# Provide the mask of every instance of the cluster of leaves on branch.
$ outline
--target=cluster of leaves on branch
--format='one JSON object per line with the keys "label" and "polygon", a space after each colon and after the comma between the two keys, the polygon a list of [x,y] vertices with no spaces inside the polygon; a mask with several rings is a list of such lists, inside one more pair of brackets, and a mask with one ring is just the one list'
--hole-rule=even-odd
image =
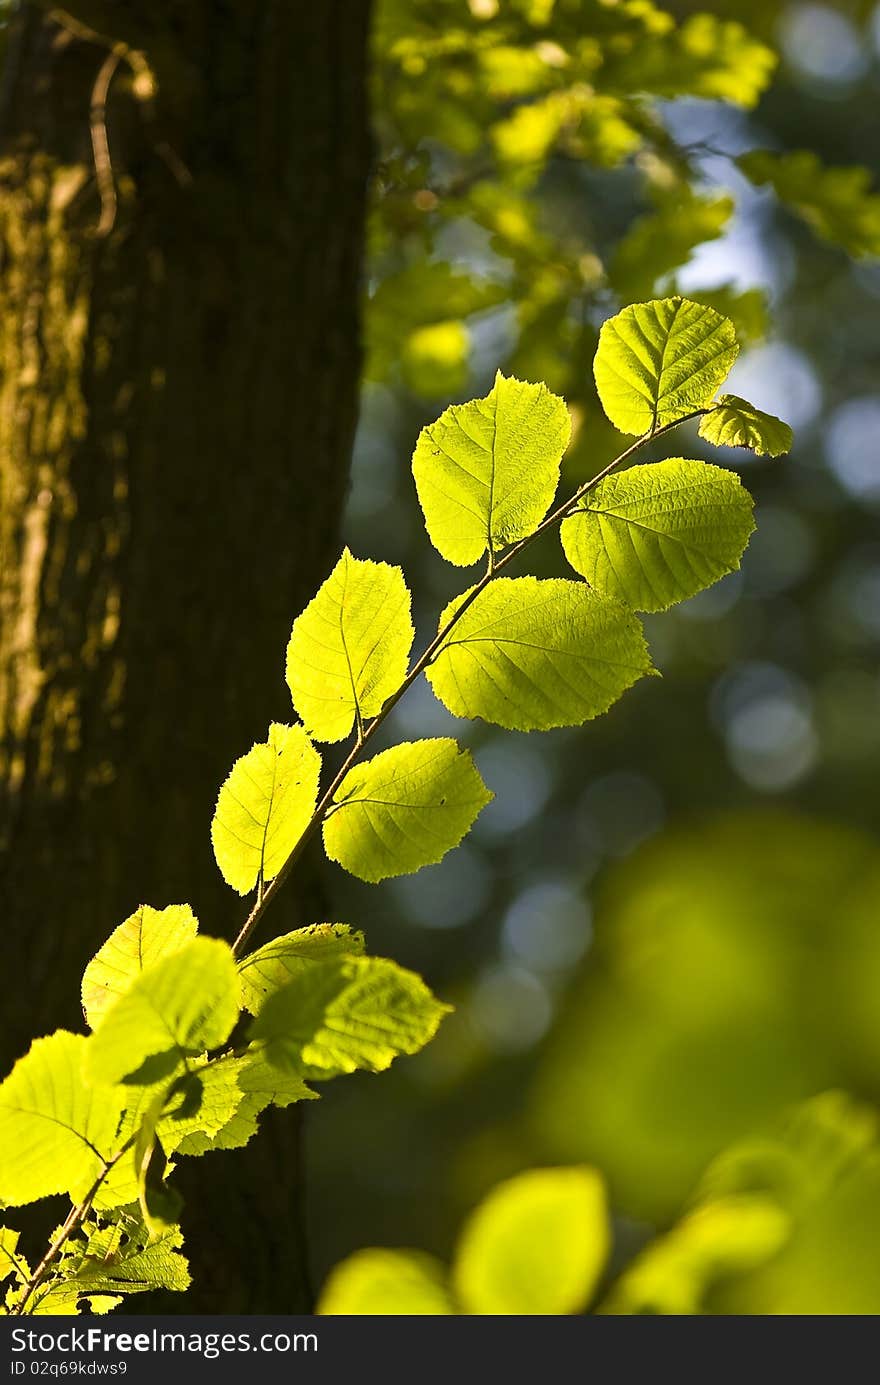
{"label": "cluster of leaves on branch", "polygon": [[688,1315],[723,1312],[745,1314],[761,1311],[778,1314],[832,1311],[833,1293],[804,1310],[817,1253],[816,1231],[831,1210],[844,1220],[869,1199],[877,1183],[878,1125],[874,1111],[833,1090],[794,1107],[755,1138],[739,1141],[712,1161],[674,1226],[648,1242],[608,1284],[614,1233],[602,1178],[589,1166],[529,1170],[495,1187],[464,1223],[450,1269],[433,1256],[410,1249],[362,1248],[335,1268],[325,1284],[317,1310],[324,1315],[557,1315],[592,1312],[604,1315]]}
{"label": "cluster of leaves on branch", "polygon": [[[509,368],[515,375],[542,379],[578,406],[594,404],[586,368],[595,350],[598,325],[614,300],[627,303],[678,289],[676,276],[699,245],[723,235],[735,210],[734,189],[743,176],[772,190],[820,235],[856,255],[880,254],[880,197],[871,193],[867,170],[825,168],[814,153],[751,151],[731,166],[731,189],[707,186],[702,164],[705,149],[679,144],[670,131],[663,104],[681,97],[714,100],[752,111],[774,77],[776,54],[748,25],[762,29],[768,6],[731,6],[734,18],[699,12],[680,20],[648,0],[381,0],[374,39],[375,101],[382,158],[374,205],[368,375],[379,380],[399,372],[410,389],[428,397],[455,395],[466,379],[470,330],[489,309],[511,303],[504,327],[512,335]],[[702,297],[734,320],[742,341],[760,340],[766,332],[766,303],[761,289],[744,290],[732,280]],[[595,457],[597,438],[593,434],[585,442]]]}
{"label": "cluster of leaves on branch", "polygon": [[[252,935],[310,837],[320,829],[328,856],[366,882],[417,871],[458,845],[491,795],[468,753],[449,737],[397,744],[367,758],[363,753],[395,704],[423,672],[440,702],[454,714],[526,731],[578,725],[606,711],[636,680],[654,671],[637,612],[661,610],[696,593],[738,566],[753,526],[751,498],[731,471],[679,457],[611,474],[647,443],[696,418],[704,437],[776,456],[791,443],[786,426],[734,396],[718,395],[738,351],[734,325],[709,306],[675,298],[632,306],[605,323],[595,361],[596,386],[611,423],[635,440],[610,466],[553,508],[571,423],[565,403],[544,386],[498,376],[489,396],[447,409],[418,439],[412,469],[429,536],[441,555],[459,567],[485,561],[484,573],[442,611],[436,636],[415,660],[409,593],[401,570],[345,553],[293,627],[287,653],[287,680],[299,724],[270,726],[268,736],[236,762],[220,791],[211,832],[218,866],[232,889],[255,900],[234,945],[202,934],[189,906],[141,907],[116,929],[85,969],[81,994],[89,1036],[61,1031],[37,1040],[0,1087],[0,1202],[8,1207],[67,1193],[72,1210],[34,1270],[22,1260],[13,1230],[3,1229],[8,1312],[51,1313],[110,1309],[129,1291],[187,1287],[177,1198],[168,1180],[180,1159],[241,1147],[255,1134],[261,1111],[314,1097],[310,1084],[359,1070],[377,1072],[430,1040],[446,1008],[414,973],[365,952],[363,936],[341,923],[315,923],[248,951]],[[574,579],[501,576],[536,538],[558,527]],[[349,743],[338,769],[324,777],[318,744]]]}

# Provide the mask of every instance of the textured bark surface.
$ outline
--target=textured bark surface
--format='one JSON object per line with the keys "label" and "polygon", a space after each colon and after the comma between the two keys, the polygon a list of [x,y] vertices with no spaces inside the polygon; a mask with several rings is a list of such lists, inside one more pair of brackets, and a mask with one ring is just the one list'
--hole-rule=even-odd
{"label": "textured bark surface", "polygon": [[[0,826],[4,967],[19,983],[5,991],[4,1069],[38,1032],[80,1023],[77,990],[82,966],[112,927],[141,903],[191,902],[206,932],[232,938],[243,913],[213,863],[208,829],[218,787],[234,758],[290,712],[282,659],[291,621],[333,560],[355,418],[359,361],[357,314],[369,145],[364,82],[369,0],[261,0],[72,0],[67,13],[23,5],[11,36],[0,105]],[[198,1287],[186,1302],[190,1311],[292,1310],[297,1270],[293,1121],[280,1114],[245,1154],[210,1156],[186,1176]],[[278,929],[291,925],[296,902],[279,905]],[[102,122],[101,83],[110,80]]]}

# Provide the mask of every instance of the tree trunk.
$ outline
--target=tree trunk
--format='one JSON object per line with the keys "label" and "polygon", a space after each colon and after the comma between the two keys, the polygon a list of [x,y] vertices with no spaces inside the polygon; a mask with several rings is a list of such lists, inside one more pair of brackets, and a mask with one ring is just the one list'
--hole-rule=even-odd
{"label": "tree trunk", "polygon": [[[111,929],[140,903],[191,902],[206,933],[232,937],[243,914],[212,861],[209,826],[218,787],[235,758],[291,712],[282,674],[290,623],[333,562],[355,418],[359,367],[358,304],[369,149],[365,80],[369,0],[70,0],[69,11],[24,3],[13,21],[0,104],[0,741],[3,930],[5,1066],[39,1033],[79,1023],[77,983],[84,964]],[[188,1311],[296,1311],[295,1121],[277,1112],[269,1133],[242,1152],[205,1158],[189,1181],[189,1249],[197,1278]],[[219,1256],[210,1284],[199,1269]]]}

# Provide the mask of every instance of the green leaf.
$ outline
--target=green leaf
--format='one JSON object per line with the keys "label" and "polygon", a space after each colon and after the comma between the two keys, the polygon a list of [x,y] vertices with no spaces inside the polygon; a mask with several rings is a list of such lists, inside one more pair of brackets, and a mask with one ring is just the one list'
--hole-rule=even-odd
{"label": "green leaf", "polygon": [[397,1055],[417,1053],[433,1036],[448,1007],[437,1001],[419,976],[383,958],[348,956],[320,963],[293,978],[288,984],[268,998],[250,1030],[253,1040],[265,1044],[267,1060],[279,1068],[302,1072],[308,1078],[322,1080],[361,1069],[373,1072],[385,1070]]}
{"label": "green leaf", "polygon": [[258,1012],[265,998],[296,975],[315,963],[344,953],[363,954],[364,938],[360,931],[352,931],[348,925],[323,923],[303,928],[274,939],[243,959],[239,964],[243,1006],[253,1014]]}
{"label": "green leaf", "polygon": [[217,1047],[228,1038],[239,1012],[239,981],[231,949],[222,939],[198,938],[176,953],[155,964],[138,979],[105,1016],[89,1043],[88,1064],[92,1078],[115,1083],[135,1074],[148,1059],[166,1055],[177,1060]]}
{"label": "green leaf", "polygon": [[50,1036],[35,1040],[26,1056],[20,1059],[0,1087],[0,1203],[19,1206],[53,1194],[67,1192],[77,1202],[95,1181],[114,1152],[114,1142],[124,1095],[88,1084],[83,1073],[84,1056],[90,1039],[61,1030]]}
{"label": "green leaf", "polygon": [[143,971],[162,958],[179,950],[197,936],[198,923],[189,905],[172,905],[160,911],[143,904],[128,918],[114,930],[87,967],[83,976],[81,993],[83,1009],[90,1027],[95,1028],[107,1009],[124,993]]}
{"label": "green leaf", "polygon": [[563,400],[549,392],[544,384],[528,384],[499,374],[488,397],[448,408],[437,421],[421,430],[413,458],[413,473],[430,540],[446,560],[462,567],[476,562],[490,547],[493,552],[534,532],[550,506],[558,484],[561,458],[569,442],[571,419]]}
{"label": "green leaf", "polygon": [[453,1274],[454,1287],[466,1313],[486,1315],[563,1315],[583,1312],[594,1292],[610,1251],[610,1232],[604,1187],[598,1174],[591,1167],[530,1170],[496,1187],[470,1217],[460,1237]]}
{"label": "green leaf", "polygon": [[28,1315],[70,1316],[86,1314],[99,1315],[108,1313],[122,1302],[122,1297],[84,1293],[83,1289],[75,1283],[67,1283],[60,1279],[51,1279],[28,1301],[27,1310]]}
{"label": "green leaf", "polygon": [[734,395],[723,395],[718,400],[715,408],[702,417],[699,428],[700,436],[715,445],[747,448],[759,455],[780,456],[790,451],[793,443],[793,432],[791,427],[776,417],[760,410],[748,402]]}
{"label": "green leaf", "polygon": [[368,1248],[357,1252],[335,1267],[325,1284],[316,1310],[318,1315],[450,1315],[456,1313],[446,1283],[445,1267],[432,1256],[417,1251]]}
{"label": "green leaf", "polygon": [[268,1063],[261,1048],[251,1045],[240,1056],[226,1055],[196,1069],[179,1088],[158,1124],[158,1136],[167,1155],[196,1156],[215,1150],[243,1147],[256,1132],[259,1114],[271,1104],[286,1106],[296,1101],[316,1097],[297,1073],[282,1072]]}
{"label": "green leaf", "polygon": [[576,513],[561,525],[561,544],[570,563],[597,591],[641,611],[657,612],[692,596],[737,568],[754,527],[752,498],[734,473],[701,461],[676,459],[634,467],[606,478],[584,496]]}
{"label": "green leaf", "polygon": [[268,742],[254,745],[248,753],[236,761],[219,794],[211,829],[215,857],[226,882],[240,894],[248,894],[261,879],[265,885],[275,877],[304,831],[316,806],[321,760],[301,726],[270,725]]}
{"label": "green leaf", "polygon": [[135,1216],[125,1215],[114,1223],[103,1226],[92,1220],[84,1225],[82,1233],[69,1242],[60,1264],[65,1280],[81,1294],[108,1293],[138,1293],[160,1288],[179,1292],[188,1288],[191,1282],[187,1260],[180,1252],[183,1240],[179,1226],[170,1227],[153,1240],[146,1225]]}
{"label": "green leaf", "polygon": [[596,383],[602,405],[609,419],[622,433],[644,435],[709,406],[718,388],[725,380],[739,351],[733,324],[710,307],[675,297],[632,305],[603,324],[594,365]]}
{"label": "green leaf", "polygon": [[839,246],[856,259],[880,256],[880,195],[871,191],[872,174],[864,166],[826,167],[813,151],[797,151],[786,154],[777,154],[764,150],[755,150],[741,156],[736,162],[753,184],[771,186],[778,197],[810,225],[811,229],[823,239]]}
{"label": "green leaf", "polygon": [[350,770],[340,786],[322,827],[326,854],[358,878],[374,883],[391,876],[407,874],[438,861],[461,840],[491,797],[468,753],[447,737],[397,745]]}
{"label": "green leaf", "polygon": [[[653,671],[641,626],[630,611],[576,581],[526,577],[496,579],[473,601],[443,645],[426,675],[438,699],[455,715],[480,718],[508,729],[532,730],[580,724],[606,711],[635,681]],[[450,603],[441,617],[441,629],[467,594]]]}
{"label": "green leaf", "polygon": [[287,680],[295,708],[311,734],[321,741],[340,741],[350,733],[358,715],[361,720],[374,716],[404,680],[414,633],[410,611],[410,595],[399,567],[354,558],[346,547],[333,572],[294,624],[287,652]]}

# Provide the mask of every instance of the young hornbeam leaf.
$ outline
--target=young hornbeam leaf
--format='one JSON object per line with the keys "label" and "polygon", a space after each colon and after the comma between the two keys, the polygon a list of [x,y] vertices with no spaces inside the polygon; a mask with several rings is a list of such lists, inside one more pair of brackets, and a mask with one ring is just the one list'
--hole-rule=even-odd
{"label": "young hornbeam leaf", "polygon": [[302,971],[315,963],[342,954],[363,954],[365,945],[362,931],[352,931],[348,925],[323,923],[302,928],[274,939],[244,958],[238,966],[242,992],[242,1005],[253,1014],[257,1014],[265,998]]}
{"label": "young hornbeam leaf", "polygon": [[69,1193],[74,1202],[81,1200],[115,1152],[115,1138],[125,1094],[90,1085],[83,1073],[84,1056],[90,1039],[61,1030],[34,1041],[27,1055],[20,1059],[0,1087],[0,1203],[19,1206],[58,1193]]}
{"label": "young hornbeam leaf", "polygon": [[447,1283],[447,1272],[440,1261],[420,1251],[368,1248],[356,1252],[333,1269],[323,1289],[316,1311],[317,1315],[450,1315],[456,1312]]}
{"label": "young hornbeam leaf", "polygon": [[275,877],[303,832],[316,806],[321,759],[302,727],[271,724],[267,743],[255,744],[248,753],[236,761],[219,794],[211,829],[215,857],[226,882],[240,894],[247,894],[261,881],[264,885]]}
{"label": "young hornbeam leaf", "polygon": [[114,930],[87,967],[83,976],[81,992],[83,1011],[90,1027],[95,1028],[105,1012],[131,985],[143,971],[164,957],[178,951],[197,936],[198,923],[189,905],[171,905],[159,911],[144,904]]}
{"label": "young hornbeam leaf", "polygon": [[295,622],[287,650],[286,675],[294,706],[310,734],[320,741],[333,742],[346,738],[354,726],[375,715],[404,679],[413,638],[410,595],[401,570],[383,563],[356,559],[346,548],[328,579]]}
{"label": "young hornbeam leaf", "polygon": [[269,997],[252,1026],[251,1039],[265,1046],[267,1060],[279,1068],[301,1073],[307,1078],[322,1080],[361,1069],[376,1072],[386,1069],[397,1055],[416,1053],[433,1037],[448,1007],[437,1000],[418,975],[382,958],[344,956],[316,964]]}
{"label": "young hornbeam leaf", "polygon": [[609,1218],[603,1182],[594,1169],[583,1167],[529,1170],[497,1186],[478,1207],[463,1228],[453,1272],[453,1283],[464,1313],[484,1315],[565,1315],[583,1312],[594,1294],[610,1250]]}
{"label": "young hornbeam leaf", "polygon": [[780,456],[791,450],[794,436],[791,427],[776,417],[760,410],[748,402],[734,395],[722,395],[710,411],[702,417],[699,429],[700,436],[716,445],[747,448],[759,455]]}
{"label": "young hornbeam leaf", "polygon": [[569,562],[599,593],[619,599],[635,610],[657,612],[698,593],[737,567],[754,527],[752,498],[734,473],[700,461],[677,459],[637,466],[603,480],[583,497],[578,510],[561,526],[561,541]]}
{"label": "young hornbeam leaf", "polygon": [[[630,611],[576,581],[523,577],[514,579],[498,578],[485,588],[464,613],[426,673],[435,695],[455,715],[478,718],[509,729],[531,730],[578,725],[606,711],[641,676],[654,672],[640,623]],[[441,616],[440,625],[446,624],[467,593],[451,602]]]}
{"label": "young hornbeam leaf", "polygon": [[241,1056],[225,1055],[191,1071],[167,1104],[156,1130],[166,1155],[197,1156],[213,1150],[243,1147],[257,1131],[258,1115],[271,1104],[286,1106],[295,1101],[316,1097],[298,1074],[283,1072],[269,1064],[261,1050],[252,1045]]}
{"label": "young hornbeam leaf", "polygon": [[593,370],[600,399],[607,416],[622,433],[642,436],[682,419],[700,409],[709,407],[718,388],[725,380],[739,352],[733,323],[710,307],[679,297],[632,305],[603,324]]}
{"label": "young hornbeam leaf", "polygon": [[469,754],[448,737],[396,745],[349,771],[339,788],[322,827],[327,855],[359,878],[374,884],[387,877],[411,873],[438,861],[462,839],[492,795],[483,782]]}
{"label": "young hornbeam leaf", "polygon": [[533,533],[549,509],[559,482],[560,463],[570,438],[571,418],[563,400],[549,392],[545,385],[525,383],[499,374],[488,397],[448,408],[436,422],[422,429],[413,457],[413,473],[430,540],[446,560],[462,567]]}
{"label": "young hornbeam leaf", "polygon": [[[131,1077],[149,1059],[161,1056],[180,1061],[190,1055],[198,1055],[221,1044],[228,1038],[239,1012],[239,981],[231,949],[222,939],[198,938],[179,951],[158,962],[142,974],[106,1014],[88,1044],[87,1066],[92,1078],[112,1083]],[[151,1073],[151,1081],[159,1074]]]}

